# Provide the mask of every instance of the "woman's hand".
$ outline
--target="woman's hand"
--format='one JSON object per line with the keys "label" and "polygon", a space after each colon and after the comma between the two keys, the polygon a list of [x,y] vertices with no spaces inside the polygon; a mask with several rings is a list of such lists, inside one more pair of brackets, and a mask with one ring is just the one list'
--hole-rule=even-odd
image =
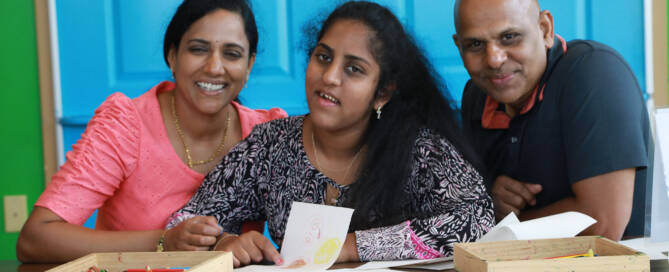
{"label": "woman's hand", "polygon": [[217,238],[222,232],[222,228],[217,223],[216,219],[211,216],[196,216],[180,223],[180,224],[164,233],[165,238],[164,242],[165,250],[172,251],[206,251],[210,249],[210,247],[216,244]]}
{"label": "woman's hand", "polygon": [[346,235],[346,239],[338,257],[335,263],[356,262],[360,262],[359,257],[357,249],[356,238],[355,233],[349,233]]}
{"label": "woman's hand", "polygon": [[238,267],[243,265],[247,265],[251,263],[260,263],[263,259],[274,262],[277,265],[282,265],[283,261],[279,253],[268,239],[257,231],[250,231],[238,236],[230,234],[224,234],[216,244],[214,250],[221,251],[228,251],[233,253],[234,259],[234,267]]}

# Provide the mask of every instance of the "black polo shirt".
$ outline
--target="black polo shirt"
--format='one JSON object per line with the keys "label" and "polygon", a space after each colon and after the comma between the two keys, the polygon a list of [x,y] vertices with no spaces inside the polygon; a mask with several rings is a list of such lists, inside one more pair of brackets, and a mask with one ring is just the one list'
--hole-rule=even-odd
{"label": "black polo shirt", "polygon": [[470,80],[466,85],[462,103],[463,126],[465,133],[472,141],[487,167],[488,173],[488,186],[497,176],[506,175],[519,181],[541,184],[544,190],[536,196],[538,208],[573,195],[571,185],[583,179],[626,168],[636,168],[636,182],[645,184],[649,153],[649,120],[641,90],[631,69],[621,56],[608,46],[592,41],[577,40],[566,43],[557,36],[554,45],[547,53],[547,68],[527,105],[513,119],[504,113],[503,104],[496,102]]}

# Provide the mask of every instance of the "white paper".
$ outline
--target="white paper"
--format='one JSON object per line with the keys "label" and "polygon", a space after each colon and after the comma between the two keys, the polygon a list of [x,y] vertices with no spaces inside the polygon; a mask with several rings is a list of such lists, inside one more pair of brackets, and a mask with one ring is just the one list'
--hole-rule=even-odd
{"label": "white paper", "polygon": [[355,268],[357,270],[368,270],[386,268],[403,266],[417,264],[426,262],[426,260],[398,260],[396,261],[374,261],[365,263]]}
{"label": "white paper", "polygon": [[280,267],[273,265],[250,265],[238,268],[233,268],[234,272],[249,272],[268,271],[276,271],[280,269]]}
{"label": "white paper", "polygon": [[399,270],[395,270],[387,268],[371,269],[361,270],[358,268],[346,268],[342,269],[334,269],[333,271],[343,272],[346,271],[357,271],[374,272],[396,272]]}
{"label": "white paper", "polygon": [[658,260],[667,259],[667,256],[662,253],[663,252],[669,250],[669,242],[653,242],[650,238],[647,237],[643,238],[639,238],[627,240],[622,240],[618,242],[623,245],[639,251],[643,252],[648,255],[651,260]]}
{"label": "white paper", "polygon": [[477,242],[488,242],[497,241],[512,240],[516,237],[511,236],[511,233],[509,233],[509,230],[499,230],[504,227],[520,223],[519,219],[516,217],[515,213],[511,212],[502,220],[496,225],[487,233],[478,239]]}
{"label": "white paper", "polygon": [[454,263],[453,261],[444,261],[436,263],[420,264],[413,265],[398,267],[401,268],[415,269],[428,270],[441,271],[449,269],[453,269],[455,268]]}
{"label": "white paper", "polygon": [[450,257],[446,257],[431,259],[425,262],[417,264],[409,265],[402,266],[401,268],[419,269],[428,270],[433,270],[440,271],[448,269],[454,269],[453,256]]}
{"label": "white paper", "polygon": [[293,202],[280,252],[284,262],[282,268],[291,268],[291,270],[302,270],[311,271],[324,270],[331,266],[336,260],[344,243],[348,230],[351,217],[354,209],[314,204],[298,202]]}
{"label": "white paper", "polygon": [[655,142],[658,147],[659,151],[662,155],[662,159],[660,163],[662,163],[664,173],[665,188],[668,188],[667,193],[668,198],[669,196],[669,108],[663,108],[659,109],[656,109],[655,116],[655,123],[656,135]]}
{"label": "white paper", "polygon": [[[486,242],[512,240],[551,239],[552,238],[564,238],[573,237],[588,227],[596,222],[596,220],[585,214],[578,212],[572,211],[521,222],[513,223],[519,221],[512,212],[487,234],[480,238],[477,242]],[[504,225],[500,224],[507,220]]]}
{"label": "white paper", "polygon": [[655,145],[653,167],[652,197],[651,210],[650,237],[653,242],[665,242],[669,241],[669,212],[669,180],[669,108],[664,108],[655,110],[654,120],[655,122]]}
{"label": "white paper", "polygon": [[394,268],[426,269],[429,270],[441,270],[453,268],[452,263],[453,257],[443,257],[441,258],[430,259],[422,260],[408,260],[386,261],[374,261],[365,263],[355,268],[351,269],[332,269],[330,270],[345,271],[376,271],[377,269]]}

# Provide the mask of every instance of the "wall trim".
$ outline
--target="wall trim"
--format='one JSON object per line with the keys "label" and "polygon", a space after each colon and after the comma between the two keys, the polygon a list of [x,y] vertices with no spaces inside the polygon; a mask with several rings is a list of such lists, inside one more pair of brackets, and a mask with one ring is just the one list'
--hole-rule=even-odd
{"label": "wall trim", "polygon": [[63,115],[62,111],[61,78],[60,67],[58,35],[56,4],[56,0],[46,0],[48,2],[51,45],[51,58],[52,80],[54,111],[54,117],[56,121],[55,131],[58,163],[58,165],[62,165],[65,161],[65,157],[63,139],[64,138],[62,125],[60,121]]}
{"label": "wall trim", "polygon": [[650,14],[652,19],[649,36],[652,36],[652,68],[654,72],[652,80],[654,88],[654,91],[652,95],[656,107],[665,107],[669,105],[669,87],[668,89],[669,79],[668,68],[669,68],[667,52],[668,45],[667,36],[667,0],[652,0],[652,5]]}
{"label": "wall trim", "polygon": [[649,99],[652,99],[652,95],[654,92],[654,86],[653,65],[654,61],[653,56],[653,29],[652,20],[653,16],[652,7],[652,0],[644,0],[643,4],[644,6],[644,45],[645,67],[645,76],[646,92],[649,96]]}
{"label": "wall trim", "polygon": [[56,118],[54,116],[54,102],[53,96],[51,52],[50,31],[48,16],[49,10],[47,2],[42,0],[34,0],[35,21],[36,33],[38,62],[38,66],[40,93],[41,117],[42,145],[43,158],[44,178],[45,185],[49,183],[51,176],[58,170],[58,159],[57,142],[55,133]]}

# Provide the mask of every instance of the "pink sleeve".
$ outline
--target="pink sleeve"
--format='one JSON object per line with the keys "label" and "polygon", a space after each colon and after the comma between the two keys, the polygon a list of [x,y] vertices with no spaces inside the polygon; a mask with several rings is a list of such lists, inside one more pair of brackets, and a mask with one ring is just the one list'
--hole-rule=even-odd
{"label": "pink sleeve", "polygon": [[283,109],[279,108],[270,108],[272,109],[268,110],[268,120],[266,120],[266,121],[278,119],[288,117],[288,115]]}
{"label": "pink sleeve", "polygon": [[267,122],[273,120],[283,118],[289,116],[283,109],[277,108],[272,108],[268,110],[255,110],[247,108],[234,102],[232,102],[235,106],[239,114],[240,118],[242,134],[242,138],[246,138],[250,134],[252,130],[255,125]]}
{"label": "pink sleeve", "polygon": [[122,94],[117,93],[110,96],[95,112],[80,140],[73,146],[73,150],[67,153],[66,162],[52,178],[50,183],[34,205],[48,208],[68,222],[74,224],[83,224],[96,208],[101,207],[108,198],[112,197],[122,182],[131,174],[135,167],[139,152],[140,133],[139,118],[131,100]]}

